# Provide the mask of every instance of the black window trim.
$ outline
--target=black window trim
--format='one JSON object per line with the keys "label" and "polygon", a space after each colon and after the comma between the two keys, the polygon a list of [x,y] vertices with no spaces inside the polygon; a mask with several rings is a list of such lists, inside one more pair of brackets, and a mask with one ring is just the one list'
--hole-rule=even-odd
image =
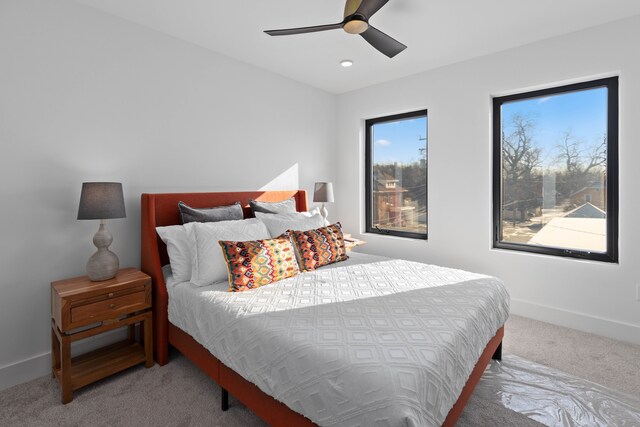
{"label": "black window trim", "polygon": [[[613,263],[618,263],[618,212],[619,168],[618,150],[619,140],[619,92],[619,76],[599,79],[505,96],[493,98],[493,234],[493,248],[580,259]],[[501,213],[502,195],[502,173],[501,106],[506,102],[579,91],[587,89],[593,89],[605,86],[608,90],[607,109],[607,178],[606,182],[607,198],[606,206],[607,210],[607,251],[603,253],[538,246],[507,242],[501,241],[502,231]]]}
{"label": "black window trim", "polygon": [[[383,229],[377,227],[373,227],[372,220],[372,187],[373,169],[372,156],[373,154],[371,136],[372,138],[371,129],[376,124],[426,116],[428,121],[428,109],[423,109],[415,111],[370,119],[365,120],[365,218],[365,232],[374,234],[401,237],[422,240],[428,240],[428,211],[427,214],[427,233],[421,233]],[[428,172],[425,178],[425,185],[427,189],[427,200],[428,198]],[[427,153],[428,151],[428,143],[427,144]],[[428,141],[428,135],[426,135]]]}

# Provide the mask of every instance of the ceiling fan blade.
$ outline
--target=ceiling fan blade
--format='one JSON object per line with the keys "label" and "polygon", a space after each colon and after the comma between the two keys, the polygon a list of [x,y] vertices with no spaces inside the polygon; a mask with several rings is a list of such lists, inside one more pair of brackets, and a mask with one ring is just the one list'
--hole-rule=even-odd
{"label": "ceiling fan blade", "polygon": [[329,30],[338,29],[342,28],[343,24],[341,21],[340,23],[325,25],[304,27],[287,29],[271,30],[263,31],[267,34],[274,36],[292,35],[324,31]]}
{"label": "ceiling fan blade", "polygon": [[407,46],[401,43],[384,33],[371,26],[367,30],[360,35],[370,44],[375,48],[390,58],[392,58],[404,50]]}
{"label": "ceiling fan blade", "polygon": [[363,0],[355,13],[363,16],[368,19],[372,16],[390,0]]}

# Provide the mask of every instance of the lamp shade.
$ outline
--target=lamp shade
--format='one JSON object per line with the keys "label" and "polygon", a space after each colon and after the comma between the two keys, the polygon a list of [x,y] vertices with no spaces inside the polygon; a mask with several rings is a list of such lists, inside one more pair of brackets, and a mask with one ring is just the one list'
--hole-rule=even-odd
{"label": "lamp shade", "polygon": [[110,219],[126,217],[125,210],[123,192],[121,183],[105,182],[83,182],[80,200],[77,219],[80,220]]}
{"label": "lamp shade", "polygon": [[317,182],[315,184],[313,202],[320,202],[324,203],[327,202],[331,203],[334,202],[333,186],[331,182]]}

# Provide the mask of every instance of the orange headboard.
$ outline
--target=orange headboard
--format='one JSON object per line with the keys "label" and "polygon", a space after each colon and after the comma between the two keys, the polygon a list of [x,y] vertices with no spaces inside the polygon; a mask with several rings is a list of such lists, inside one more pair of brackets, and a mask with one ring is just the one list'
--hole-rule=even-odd
{"label": "orange headboard", "polygon": [[202,208],[228,205],[238,202],[242,203],[245,218],[250,218],[252,214],[249,205],[249,200],[254,200],[272,202],[278,202],[294,197],[297,211],[307,211],[307,204],[306,191],[301,190],[283,191],[218,192],[210,193],[175,193],[141,194],[141,217],[142,221],[141,240],[141,263],[142,271],[151,276],[153,287],[153,318],[154,340],[154,355],[156,360],[161,366],[167,362],[168,346],[168,296],[162,272],[162,266],[169,263],[166,247],[157,234],[155,228],[160,226],[181,225],[177,202],[182,201],[191,207]]}

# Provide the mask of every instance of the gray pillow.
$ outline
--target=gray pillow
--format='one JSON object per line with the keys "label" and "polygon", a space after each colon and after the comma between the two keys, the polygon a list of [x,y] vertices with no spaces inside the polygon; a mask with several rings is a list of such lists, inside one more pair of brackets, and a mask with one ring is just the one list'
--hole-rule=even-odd
{"label": "gray pillow", "polygon": [[267,202],[252,200],[251,199],[249,203],[253,213],[260,212],[265,213],[276,214],[280,214],[296,212],[296,205],[295,200],[293,197],[287,200],[279,202]]}
{"label": "gray pillow", "polygon": [[180,201],[178,206],[182,222],[184,224],[192,222],[215,222],[233,220],[240,220],[244,219],[242,207],[239,201],[232,205],[207,208],[193,208]]}

